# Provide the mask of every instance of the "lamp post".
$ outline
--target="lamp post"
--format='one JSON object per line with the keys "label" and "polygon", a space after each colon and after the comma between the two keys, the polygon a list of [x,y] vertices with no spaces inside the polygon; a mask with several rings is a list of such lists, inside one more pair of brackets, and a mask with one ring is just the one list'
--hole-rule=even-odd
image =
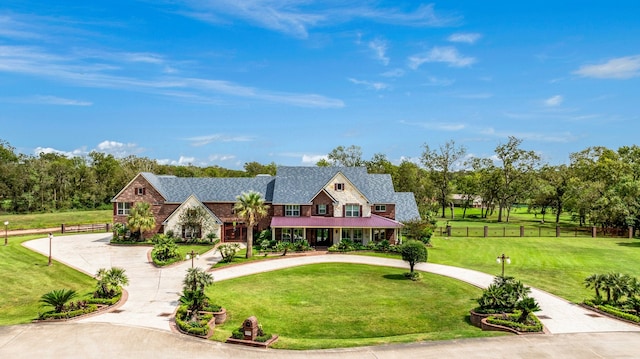
{"label": "lamp post", "polygon": [[4,223],[5,229],[5,241],[4,245],[7,246],[8,244],[8,229],[9,221],[5,221]]}
{"label": "lamp post", "polygon": [[195,267],[194,266],[194,258],[197,259],[199,259],[199,254],[197,253],[193,250],[190,251],[192,252],[187,253],[186,258],[187,260],[191,259],[191,268]]}
{"label": "lamp post", "polygon": [[48,234],[49,242],[49,253],[48,262],[48,266],[51,266],[52,264],[52,241],[53,237],[52,233],[50,233]]}
{"label": "lamp post", "polygon": [[502,273],[501,275],[503,279],[504,277],[505,262],[508,264],[510,264],[510,258],[503,253],[504,254],[502,254],[496,258],[497,263],[502,264]]}

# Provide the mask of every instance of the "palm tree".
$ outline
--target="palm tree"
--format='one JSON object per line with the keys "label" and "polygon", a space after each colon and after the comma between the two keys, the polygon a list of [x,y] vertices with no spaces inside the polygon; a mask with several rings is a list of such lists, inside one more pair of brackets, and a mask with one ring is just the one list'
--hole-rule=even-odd
{"label": "palm tree", "polygon": [[257,224],[259,220],[267,215],[269,206],[265,204],[265,202],[260,193],[253,191],[245,192],[235,198],[237,201],[234,206],[237,215],[247,223],[247,243],[246,258],[250,258],[252,255],[253,239],[253,227]]}
{"label": "palm tree", "polygon": [[197,267],[187,269],[187,273],[183,281],[184,288],[183,286],[184,291],[203,291],[209,285],[213,284],[214,279],[212,275],[204,271],[203,269]]}
{"label": "palm tree", "polygon": [[539,311],[540,307],[534,298],[530,297],[526,297],[517,302],[515,309],[521,310],[521,314],[517,321],[520,323],[525,323],[528,317],[531,312]]}
{"label": "palm tree", "polygon": [[117,267],[112,267],[111,269],[107,270],[103,268],[99,269],[96,274],[97,284],[96,296],[99,297],[112,298],[118,292],[119,292],[122,286],[128,285],[129,281],[125,273],[125,269]]}
{"label": "palm tree", "polygon": [[141,238],[143,233],[151,230],[155,228],[156,224],[154,215],[152,211],[149,203],[143,202],[137,202],[134,206],[130,211],[130,213],[127,219],[127,224],[130,229],[132,233],[137,233],[137,237]]}
{"label": "palm tree", "polygon": [[47,293],[41,296],[40,302],[53,307],[56,313],[60,313],[63,311],[64,307],[69,301],[77,296],[76,290],[66,289],[58,289]]}
{"label": "palm tree", "polygon": [[602,298],[600,291],[601,290],[603,289],[604,285],[604,276],[600,274],[592,274],[584,280],[584,285],[585,283],[586,288],[593,288],[595,291],[595,297],[596,301],[600,301]]}

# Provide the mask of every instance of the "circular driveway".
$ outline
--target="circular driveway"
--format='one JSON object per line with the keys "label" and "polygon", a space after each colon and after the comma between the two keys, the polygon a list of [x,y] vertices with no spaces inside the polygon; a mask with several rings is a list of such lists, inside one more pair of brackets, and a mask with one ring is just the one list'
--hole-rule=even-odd
{"label": "circular driveway", "polygon": [[[171,347],[182,348],[196,356],[205,352],[218,357],[252,357],[301,355],[310,356],[397,357],[430,357],[431,350],[442,353],[437,357],[483,357],[477,347],[486,347],[492,358],[499,357],[495,351],[497,345],[512,353],[507,357],[571,357],[575,358],[604,357],[640,357],[640,350],[629,344],[640,339],[640,327],[593,314],[578,306],[543,291],[532,288],[532,294],[540,304],[542,311],[537,313],[551,333],[564,335],[513,336],[480,340],[474,339],[450,342],[438,342],[336,350],[297,352],[240,348],[220,343],[206,342],[170,332],[169,317],[176,307],[185,271],[192,265],[189,260],[167,268],[156,268],[147,261],[148,247],[122,247],[109,245],[110,234],[103,233],[54,237],[53,256],[56,260],[92,275],[100,268],[124,267],[130,280],[128,288],[129,300],[117,311],[87,318],[72,323],[28,325],[0,328],[0,358],[19,349],[27,350],[29,357],[37,356],[53,357],[40,352],[37,346],[27,344],[31,340],[60,337],[46,344],[50,348],[67,344],[80,350],[85,340],[90,351],[91,339],[95,331],[94,345],[110,341],[109,348],[84,357],[94,357],[111,352],[106,357],[113,357],[115,350],[130,353],[138,350],[141,345],[155,352],[153,358],[164,357],[170,345],[160,345],[164,342],[172,342]],[[365,256],[332,254],[295,257],[256,262],[214,270],[213,274],[216,281],[267,271],[313,263],[344,262],[407,268],[406,263],[400,260]],[[427,263],[416,264],[416,269],[456,278],[480,287],[485,287],[494,279],[491,275],[466,269]],[[23,243],[31,249],[48,256],[48,240],[44,238]],[[211,251],[196,260],[194,265],[207,268],[221,258]],[[552,347],[555,355],[542,355]],[[184,356],[186,351],[176,351]],[[512,355],[520,351],[522,356]],[[158,346],[151,343],[158,340]],[[541,350],[540,355],[532,355]],[[157,352],[160,347],[165,351]]]}

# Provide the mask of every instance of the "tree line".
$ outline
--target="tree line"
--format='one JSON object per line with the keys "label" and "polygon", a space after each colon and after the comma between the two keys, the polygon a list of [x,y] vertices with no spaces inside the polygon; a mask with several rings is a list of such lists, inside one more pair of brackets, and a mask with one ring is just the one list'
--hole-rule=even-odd
{"label": "tree line", "polygon": [[[507,221],[514,205],[524,205],[543,216],[551,213],[557,223],[563,213],[571,214],[578,224],[608,227],[640,226],[640,146],[623,146],[616,150],[597,145],[569,155],[569,164],[553,165],[544,163],[536,152],[522,148],[522,139],[510,136],[507,142],[496,146],[492,158],[467,157],[466,148],[451,140],[435,148],[424,143],[419,161],[404,160],[395,165],[382,153],[376,153],[368,160],[363,158],[361,148],[355,145],[336,147],[323,159],[318,162],[317,166],[365,166],[370,173],[390,174],[395,190],[401,192],[414,192],[422,216],[448,216],[455,193],[465,207],[479,199],[483,202],[482,217],[497,215],[498,221]],[[245,163],[243,170],[226,169],[218,166],[168,165],[149,158],[133,156],[117,158],[109,154],[94,151],[83,157],[70,157],[55,153],[43,153],[33,156],[18,153],[8,142],[0,140],[0,210],[6,213],[44,212],[65,210],[110,208],[110,201],[138,172],[150,172],[160,175],[173,175],[181,177],[252,177],[259,174],[275,174],[277,164]]]}

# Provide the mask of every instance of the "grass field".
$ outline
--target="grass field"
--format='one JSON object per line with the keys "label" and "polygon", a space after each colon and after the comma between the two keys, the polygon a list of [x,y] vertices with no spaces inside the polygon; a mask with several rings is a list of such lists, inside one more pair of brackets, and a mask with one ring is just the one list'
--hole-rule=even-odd
{"label": "grass field", "polygon": [[504,238],[500,237],[478,238],[460,238],[454,237],[447,239],[436,237],[432,239],[434,247],[429,249],[429,262],[444,264],[473,269],[495,275],[500,275],[501,265],[496,262],[496,257],[503,253],[511,258],[511,264],[505,265],[505,274],[517,277],[530,286],[534,286],[575,302],[579,302],[593,295],[592,291],[586,289],[582,281],[591,274],[598,273],[619,272],[637,276],[640,271],[640,240],[634,239],[606,238],[528,238]]}
{"label": "grass field", "polygon": [[27,323],[38,316],[39,311],[49,310],[40,306],[39,300],[42,295],[54,289],[74,289],[81,295],[90,294],[95,288],[95,280],[89,276],[54,261],[52,266],[47,266],[48,258],[23,247],[21,243],[28,240],[42,237],[42,235],[34,235],[11,238],[8,246],[0,246],[0,325],[6,325]]}
{"label": "grass field", "polygon": [[256,315],[266,332],[276,333],[281,337],[274,347],[292,349],[332,348],[415,341],[494,336],[499,334],[482,331],[467,322],[468,311],[475,305],[474,299],[480,295],[480,289],[452,279],[432,274],[424,274],[422,281],[414,282],[404,278],[402,269],[351,264],[330,263],[291,268],[234,279],[216,283],[206,291],[215,303],[225,306],[230,316],[224,325],[216,327],[214,338],[223,341],[249,316]]}
{"label": "grass field", "polygon": [[95,224],[112,223],[113,210],[96,210],[94,211],[80,211],[68,212],[48,213],[26,214],[4,214],[0,215],[0,225],[9,220],[9,230],[26,229],[55,228],[63,224],[73,225],[80,224]]}

